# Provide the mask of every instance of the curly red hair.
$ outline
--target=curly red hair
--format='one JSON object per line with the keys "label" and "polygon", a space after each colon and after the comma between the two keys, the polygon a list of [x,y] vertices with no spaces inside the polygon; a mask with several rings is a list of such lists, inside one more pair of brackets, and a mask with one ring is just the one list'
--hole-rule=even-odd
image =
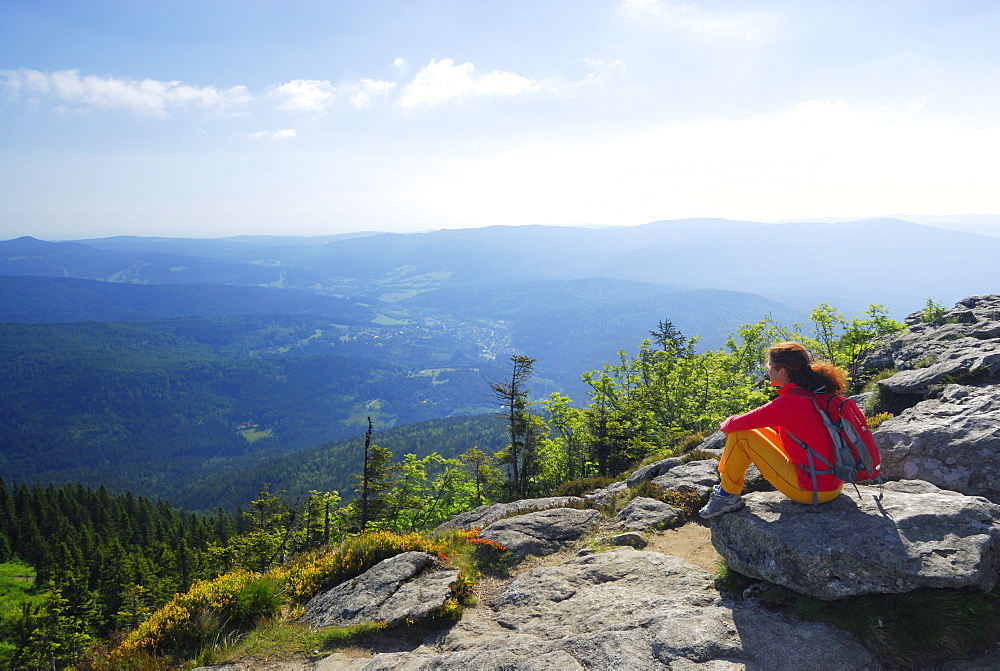
{"label": "curly red hair", "polygon": [[785,369],[791,382],[810,391],[840,394],[847,390],[847,375],[843,368],[826,361],[813,361],[809,351],[800,343],[789,341],[775,344],[768,349],[768,359],[772,366]]}

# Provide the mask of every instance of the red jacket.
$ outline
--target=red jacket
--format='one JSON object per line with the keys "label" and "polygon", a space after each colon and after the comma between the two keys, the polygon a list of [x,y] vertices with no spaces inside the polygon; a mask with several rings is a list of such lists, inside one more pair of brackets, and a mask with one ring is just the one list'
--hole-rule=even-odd
{"label": "red jacket", "polygon": [[[777,398],[747,413],[727,418],[720,426],[723,433],[768,427],[776,429],[781,440],[781,447],[794,463],[804,466],[809,465],[805,450],[789,436],[789,431],[831,463],[833,462],[833,441],[813,402],[811,394],[805,393],[792,382],[779,389]],[[832,475],[819,475],[817,479],[817,491],[833,491],[843,484]],[[800,488],[812,491],[812,478],[799,468],[798,473]],[[825,465],[817,461],[816,468],[823,471]],[[789,393],[798,388],[797,393]]]}

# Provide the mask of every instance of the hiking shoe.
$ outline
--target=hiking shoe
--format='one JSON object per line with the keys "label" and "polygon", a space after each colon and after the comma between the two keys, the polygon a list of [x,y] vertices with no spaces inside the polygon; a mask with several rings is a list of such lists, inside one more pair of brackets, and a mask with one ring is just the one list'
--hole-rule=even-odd
{"label": "hiking shoe", "polygon": [[700,517],[704,519],[711,519],[719,516],[725,513],[737,510],[745,506],[745,503],[740,495],[736,494],[728,494],[723,491],[719,485],[715,485],[707,505],[702,508],[699,512]]}

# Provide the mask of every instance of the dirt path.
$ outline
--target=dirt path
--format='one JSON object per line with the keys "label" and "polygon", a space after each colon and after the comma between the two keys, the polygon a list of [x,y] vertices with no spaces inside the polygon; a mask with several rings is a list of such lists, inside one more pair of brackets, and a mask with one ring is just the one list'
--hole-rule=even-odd
{"label": "dirt path", "polygon": [[655,534],[648,537],[649,545],[644,549],[681,557],[695,565],[710,571],[715,571],[717,563],[721,558],[711,543],[711,532],[707,525],[699,521],[692,521],[680,527]]}

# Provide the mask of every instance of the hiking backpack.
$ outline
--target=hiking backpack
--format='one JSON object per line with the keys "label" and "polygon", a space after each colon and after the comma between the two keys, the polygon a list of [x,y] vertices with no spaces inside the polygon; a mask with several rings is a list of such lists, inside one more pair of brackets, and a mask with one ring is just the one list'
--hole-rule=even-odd
{"label": "hiking backpack", "polygon": [[[880,467],[880,455],[862,411],[853,400],[837,394],[822,393],[821,388],[815,392],[801,390],[811,398],[833,441],[833,463],[829,462],[812,448],[789,432],[790,436],[806,451],[809,466],[802,466],[803,470],[811,476],[813,488],[813,504],[818,505],[817,475],[830,474],[842,481],[854,484],[857,492],[856,483],[874,480],[881,486]],[[817,468],[817,460],[825,467]]]}

